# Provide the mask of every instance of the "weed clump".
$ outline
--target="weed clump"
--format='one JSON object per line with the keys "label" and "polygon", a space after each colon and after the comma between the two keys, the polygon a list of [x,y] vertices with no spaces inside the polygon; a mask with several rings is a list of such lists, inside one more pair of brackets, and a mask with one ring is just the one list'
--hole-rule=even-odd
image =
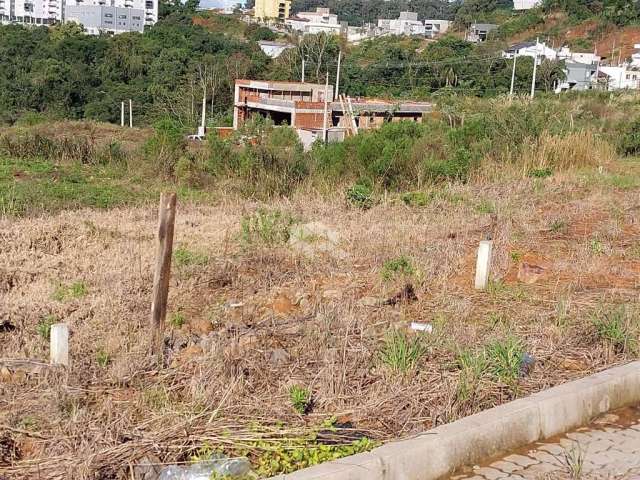
{"label": "weed clump", "polygon": [[278,210],[273,210],[259,209],[255,213],[243,217],[241,221],[241,240],[244,245],[262,244],[271,246],[285,243],[289,240],[291,233],[291,227],[295,222],[291,216]]}
{"label": "weed clump", "polygon": [[388,281],[397,276],[411,276],[415,273],[415,269],[410,258],[404,255],[399,257],[385,261],[382,268],[381,275],[384,281]]}
{"label": "weed clump", "polygon": [[359,181],[347,189],[346,194],[347,201],[353,206],[365,210],[370,209],[373,205],[373,190],[369,182]]}
{"label": "weed clump", "polygon": [[84,281],[77,281],[73,283],[68,285],[63,284],[59,284],[56,288],[53,295],[53,299],[58,301],[62,301],[70,299],[77,299],[87,295],[88,289]]}
{"label": "weed clump", "polygon": [[209,261],[209,257],[205,254],[200,252],[196,252],[188,249],[184,247],[179,247],[174,251],[173,255],[175,264],[179,267],[196,266],[201,266],[206,265]]}
{"label": "weed clump", "polygon": [[292,385],[289,390],[289,398],[292,405],[295,411],[301,415],[307,413],[310,408],[311,404],[311,393],[307,388],[296,385]]}
{"label": "weed clump", "polygon": [[636,313],[628,310],[624,305],[615,309],[594,314],[592,321],[597,337],[606,344],[611,346],[613,350],[616,354],[629,354],[635,356],[639,354],[638,344],[639,324]]}
{"label": "weed clump", "polygon": [[36,327],[37,332],[39,336],[46,340],[50,340],[50,336],[51,326],[56,323],[57,323],[58,319],[52,315],[47,315],[39,320]]}
{"label": "weed clump", "polygon": [[394,330],[386,334],[379,356],[381,363],[393,372],[400,373],[406,373],[415,368],[420,360],[426,354],[426,348],[419,336],[410,337],[404,332]]}

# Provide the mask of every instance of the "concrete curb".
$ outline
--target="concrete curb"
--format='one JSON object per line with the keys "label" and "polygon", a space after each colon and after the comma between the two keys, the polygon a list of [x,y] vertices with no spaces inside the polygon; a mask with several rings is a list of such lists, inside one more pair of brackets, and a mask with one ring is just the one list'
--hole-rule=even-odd
{"label": "concrete curb", "polygon": [[629,364],[617,367],[531,395],[436,428],[412,438],[388,443],[369,452],[355,455],[288,474],[271,478],[282,480],[436,480],[452,473],[456,468],[494,456],[542,439],[566,432],[585,424],[598,415],[613,409],[640,403],[640,360]]}

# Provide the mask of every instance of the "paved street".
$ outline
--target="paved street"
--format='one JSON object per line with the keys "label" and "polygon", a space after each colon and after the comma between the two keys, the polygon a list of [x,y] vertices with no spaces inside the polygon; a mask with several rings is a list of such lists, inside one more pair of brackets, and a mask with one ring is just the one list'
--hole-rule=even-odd
{"label": "paved street", "polygon": [[487,463],[466,468],[461,472],[451,477],[451,480],[510,480],[601,479],[640,480],[640,409],[636,407],[623,409],[604,415],[585,428],[581,428],[560,437],[555,437],[544,442],[538,442]]}

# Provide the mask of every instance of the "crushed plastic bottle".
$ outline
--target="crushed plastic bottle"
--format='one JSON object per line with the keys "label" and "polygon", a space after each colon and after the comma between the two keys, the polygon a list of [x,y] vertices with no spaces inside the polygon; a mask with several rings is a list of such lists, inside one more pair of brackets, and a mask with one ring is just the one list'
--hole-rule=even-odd
{"label": "crushed plastic bottle", "polygon": [[158,480],[209,480],[214,473],[223,478],[227,478],[231,479],[241,477],[249,473],[251,468],[251,465],[248,459],[243,457],[237,458],[228,458],[221,455],[217,455],[210,459],[202,461],[188,466],[183,467],[175,465],[171,465],[164,468],[159,475]]}

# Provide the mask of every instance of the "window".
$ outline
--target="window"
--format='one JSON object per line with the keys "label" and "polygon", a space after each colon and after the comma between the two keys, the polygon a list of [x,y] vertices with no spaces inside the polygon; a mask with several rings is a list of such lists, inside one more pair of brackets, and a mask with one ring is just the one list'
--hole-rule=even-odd
{"label": "window", "polygon": [[110,25],[114,24],[113,23],[113,21],[109,20],[104,20],[104,23]]}
{"label": "window", "polygon": [[113,14],[109,13],[105,13],[104,16],[106,18],[113,18]]}
{"label": "window", "polygon": [[141,17],[139,16],[132,16],[133,21],[134,20],[139,20],[137,21],[141,20]]}
{"label": "window", "polygon": [[119,15],[118,18],[121,19],[125,19],[128,17],[125,15]]}

